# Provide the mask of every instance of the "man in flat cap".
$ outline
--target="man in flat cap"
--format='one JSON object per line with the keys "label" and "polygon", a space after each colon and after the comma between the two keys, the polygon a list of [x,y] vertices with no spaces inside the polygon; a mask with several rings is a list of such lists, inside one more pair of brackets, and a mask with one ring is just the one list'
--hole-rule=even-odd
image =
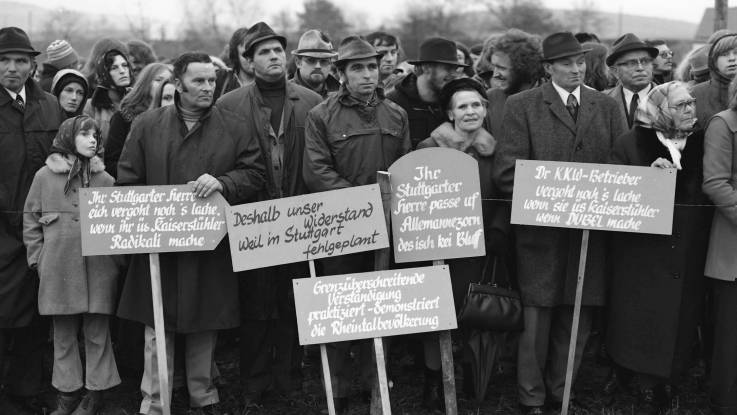
{"label": "man in flat cap", "polygon": [[[303,175],[309,191],[318,192],[376,183],[376,171],[386,171],[393,162],[410,150],[409,127],[406,112],[396,104],[385,99],[379,84],[379,63],[381,56],[366,40],[357,36],[348,36],[340,45],[336,65],[343,84],[339,91],[310,111],[306,124]],[[350,342],[330,343],[327,348],[336,409],[341,412],[346,410],[351,386]],[[332,275],[372,271],[374,264],[374,252],[365,252],[324,259],[320,261],[324,275]],[[370,390],[376,367],[371,360],[372,355],[368,341],[361,341],[361,366],[362,386],[365,392]]]}
{"label": "man in flat cap", "polygon": [[[266,23],[260,22],[252,26],[245,36],[243,56],[255,75],[255,82],[232,91],[221,97],[216,106],[240,121],[240,128],[246,135],[257,137],[266,165],[266,184],[260,195],[260,201],[305,194],[307,190],[302,175],[305,121],[308,111],[322,100],[321,96],[309,89],[286,80],[286,39],[272,30]],[[240,367],[246,407],[259,404],[264,393],[272,387],[279,393],[289,394],[301,388],[301,350],[298,340],[291,278],[309,275],[308,263],[302,262],[247,271],[240,279],[241,323],[241,354]]]}
{"label": "man in flat cap", "polygon": [[298,85],[308,88],[321,95],[324,100],[327,97],[329,92],[337,91],[340,86],[340,82],[332,76],[331,72],[332,66],[332,61],[337,55],[328,36],[319,30],[308,30],[301,37],[297,49],[291,52],[294,57],[297,70],[290,81]]}
{"label": "man in flat cap", "polygon": [[[35,173],[43,166],[55,135],[62,120],[60,108],[54,96],[44,92],[31,76],[36,66],[35,57],[41,53],[33,48],[27,35],[22,29],[15,27],[0,28],[0,164],[2,171],[0,178],[0,367],[8,367],[8,373],[0,377],[7,380],[5,387],[7,401],[0,397],[0,413],[22,414],[24,410],[15,405],[26,403],[42,390],[42,355],[47,333],[39,319],[37,307],[38,278],[35,270],[29,269],[22,233],[23,207]],[[6,353],[12,344],[12,349],[8,355],[14,357],[6,363]]]}
{"label": "man in flat cap", "polygon": [[[544,39],[542,45],[544,70],[550,75],[551,83],[510,96],[506,102],[502,123],[502,133],[497,138],[497,157],[493,175],[500,191],[508,196],[512,194],[516,159],[595,163],[607,163],[616,138],[626,132],[626,123],[614,99],[582,85],[586,68],[584,50],[571,32],[554,33]],[[543,414],[546,401],[559,411],[563,397],[579,257],[582,233],[575,229],[531,226],[514,226],[518,281],[523,302],[525,326],[519,341],[517,371],[519,401],[525,414]],[[604,233],[592,231],[590,235],[581,316],[574,363],[574,377],[579,367],[591,326],[593,306],[605,305],[605,274],[607,269]]]}

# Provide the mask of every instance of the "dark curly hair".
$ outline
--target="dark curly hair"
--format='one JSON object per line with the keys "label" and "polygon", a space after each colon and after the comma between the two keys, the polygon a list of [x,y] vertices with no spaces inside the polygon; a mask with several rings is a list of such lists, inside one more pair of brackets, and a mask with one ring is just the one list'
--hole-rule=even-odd
{"label": "dark curly hair", "polygon": [[509,57],[515,77],[523,83],[534,83],[543,77],[544,72],[542,65],[542,42],[540,37],[517,29],[512,28],[507,31],[496,39],[494,46],[494,52],[500,52],[504,53]]}
{"label": "dark curly hair", "polygon": [[233,70],[233,72],[238,73],[242,70],[240,63],[238,51],[238,46],[242,44],[245,40],[245,38],[249,28],[247,27],[242,27],[236,30],[235,30],[230,39],[228,46],[228,60]]}
{"label": "dark curly hair", "polygon": [[605,60],[609,53],[609,49],[605,45],[594,42],[586,42],[581,45],[586,49],[591,49],[584,56],[586,64],[586,70],[584,80],[584,84],[598,91],[606,90],[612,86],[612,81]]}

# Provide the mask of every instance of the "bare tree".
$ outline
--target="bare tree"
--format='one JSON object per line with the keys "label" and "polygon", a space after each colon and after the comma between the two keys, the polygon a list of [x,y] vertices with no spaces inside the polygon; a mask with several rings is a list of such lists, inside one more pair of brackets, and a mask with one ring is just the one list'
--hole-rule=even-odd
{"label": "bare tree", "polygon": [[570,11],[566,13],[567,19],[571,24],[568,28],[573,31],[584,32],[592,32],[596,33],[601,32],[605,19],[599,11],[596,0],[578,0],[574,8]]}
{"label": "bare tree", "polygon": [[[134,38],[146,41],[146,42],[150,41],[151,25],[151,20],[144,11],[144,6],[142,0],[136,0],[134,10],[125,12],[129,30]],[[127,5],[128,3],[123,3]]]}
{"label": "bare tree", "polygon": [[346,35],[349,28],[349,25],[344,18],[342,10],[328,0],[306,0],[304,4],[304,12],[297,14],[300,30],[303,31],[311,29],[318,29],[324,31],[333,39],[338,39]]}
{"label": "bare tree", "polygon": [[532,33],[543,34],[543,35],[558,31],[562,29],[563,25],[557,21],[550,10],[542,4],[540,0],[484,0],[483,2],[487,8],[498,20],[504,28],[517,28]]}
{"label": "bare tree", "polygon": [[79,16],[79,13],[64,8],[60,8],[53,11],[46,22],[44,24],[44,38],[53,39],[57,38],[72,41],[81,34],[82,21]]}

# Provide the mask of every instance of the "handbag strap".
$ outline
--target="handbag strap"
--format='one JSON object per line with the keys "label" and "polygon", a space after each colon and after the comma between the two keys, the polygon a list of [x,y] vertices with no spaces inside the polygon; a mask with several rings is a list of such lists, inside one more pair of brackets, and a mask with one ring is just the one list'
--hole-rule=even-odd
{"label": "handbag strap", "polygon": [[[496,281],[498,264],[498,255],[492,255],[490,259],[488,255],[483,266],[481,281],[480,279],[479,283],[481,284],[496,285]],[[489,275],[488,269],[491,264],[491,270],[490,279],[488,283],[486,282]],[[507,279],[506,283],[506,287],[511,289],[511,282]]]}

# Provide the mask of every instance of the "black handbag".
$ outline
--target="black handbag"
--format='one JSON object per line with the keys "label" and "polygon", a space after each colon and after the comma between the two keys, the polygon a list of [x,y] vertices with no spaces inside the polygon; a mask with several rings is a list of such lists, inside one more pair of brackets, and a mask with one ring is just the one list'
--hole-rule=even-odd
{"label": "black handbag", "polygon": [[521,331],[524,327],[522,304],[519,293],[512,289],[508,281],[506,288],[496,285],[496,277],[497,259],[494,255],[491,277],[491,281],[486,282],[487,271],[489,260],[485,263],[481,279],[478,283],[470,283],[464,303],[458,314],[458,325],[475,329],[493,331]]}

